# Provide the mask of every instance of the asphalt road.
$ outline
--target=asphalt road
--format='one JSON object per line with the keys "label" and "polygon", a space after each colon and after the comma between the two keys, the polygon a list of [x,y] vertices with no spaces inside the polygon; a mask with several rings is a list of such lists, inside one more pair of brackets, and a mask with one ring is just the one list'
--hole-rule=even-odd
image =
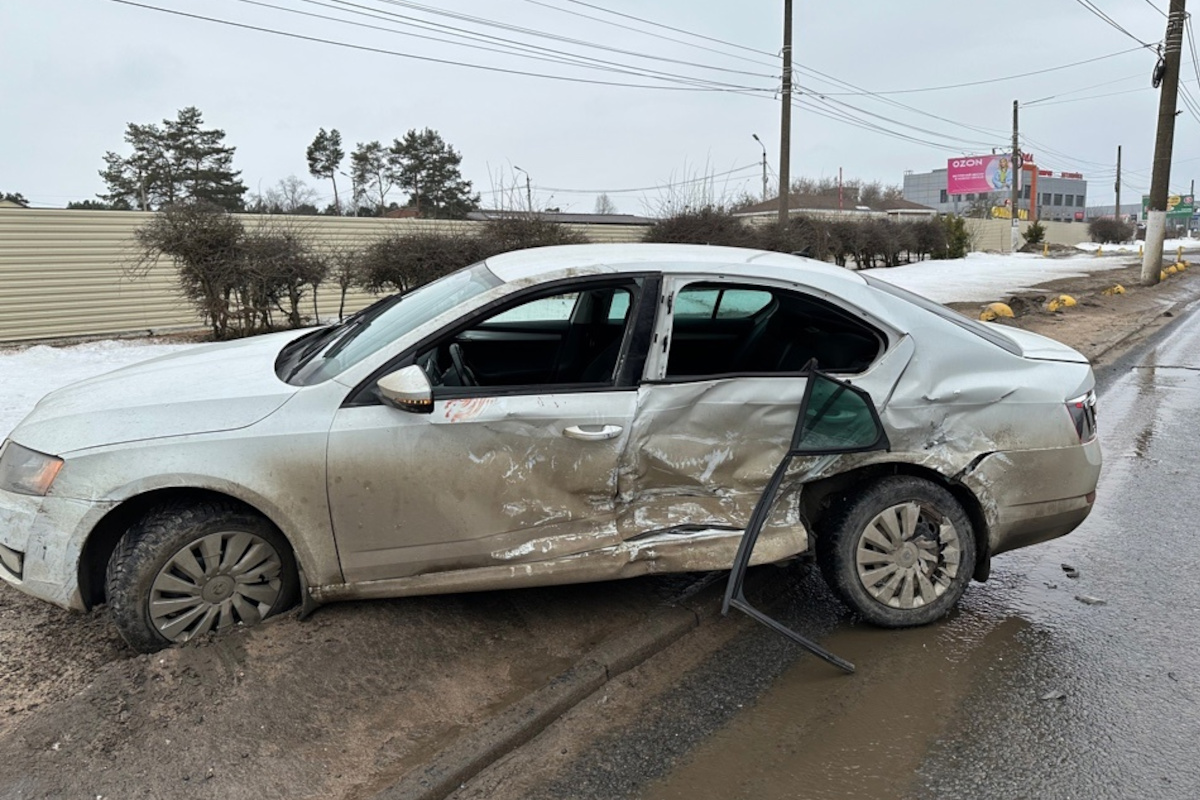
{"label": "asphalt road", "polygon": [[916,630],[881,631],[856,623],[832,600],[815,571],[802,575],[775,615],[857,664],[858,673],[847,677],[745,619],[700,629],[687,647],[675,647],[606,688],[603,696],[576,709],[519,756],[490,770],[454,797],[834,798],[875,797],[950,798],[1200,798],[1200,526],[1200,426],[1200,304],[1194,304],[1176,323],[1098,374],[1104,468],[1094,512],[1081,528],[1064,539],[998,557],[988,584],[973,584],[958,611],[942,623]]}

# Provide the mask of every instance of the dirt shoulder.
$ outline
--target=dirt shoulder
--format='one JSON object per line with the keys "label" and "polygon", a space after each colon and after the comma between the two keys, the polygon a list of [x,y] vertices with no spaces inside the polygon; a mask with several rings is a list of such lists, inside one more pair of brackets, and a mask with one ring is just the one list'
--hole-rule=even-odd
{"label": "dirt shoulder", "polygon": [[[1107,361],[1131,341],[1169,321],[1168,313],[1178,304],[1200,296],[1200,262],[1154,286],[1141,286],[1140,281],[1141,265],[1137,257],[1112,257],[1113,269],[1050,282],[1016,294],[994,298],[1010,305],[1016,315],[1013,319],[999,319],[996,323],[1011,325],[1047,336],[1075,348],[1094,362]],[[1070,295],[1076,302],[1075,306],[1052,311],[1047,308],[1048,301],[1062,294]],[[975,318],[987,303],[952,303],[950,307]],[[1124,293],[1107,295],[1103,292],[1117,286],[1123,287]]]}

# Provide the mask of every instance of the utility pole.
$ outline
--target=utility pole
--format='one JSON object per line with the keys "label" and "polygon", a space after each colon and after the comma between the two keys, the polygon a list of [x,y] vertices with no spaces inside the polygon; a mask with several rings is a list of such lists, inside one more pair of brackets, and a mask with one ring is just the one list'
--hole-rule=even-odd
{"label": "utility pole", "polygon": [[1147,210],[1147,225],[1141,277],[1142,285],[1156,285],[1160,279],[1166,223],[1167,204],[1179,78],[1182,37],[1185,18],[1185,0],[1170,0],[1165,43],[1163,81],[1161,85],[1159,111],[1150,195]]}
{"label": "utility pole", "polygon": [[759,143],[762,150],[762,198],[764,203],[769,199],[768,194],[768,175],[767,154],[765,146],[756,134],[751,134],[755,141]]}
{"label": "utility pole", "polygon": [[1121,191],[1121,147],[1119,144],[1117,152],[1116,179],[1115,182],[1115,197],[1116,205],[1114,217],[1119,222],[1123,221],[1121,210],[1121,201],[1120,197]]}
{"label": "utility pole", "polygon": [[522,173],[525,175],[527,205],[527,209],[530,214],[532,214],[533,210],[531,191],[531,183],[529,173],[518,166],[513,165],[513,169]]}
{"label": "utility pole", "polygon": [[780,183],[780,195],[778,217],[778,224],[781,231],[787,226],[789,211],[790,173],[790,138],[791,116],[792,70],[792,0],[784,0],[784,40],[782,54],[783,61],[782,88],[781,128]]}
{"label": "utility pole", "polygon": [[1010,173],[1012,185],[1011,192],[1011,243],[1010,252],[1015,253],[1019,250],[1019,215],[1018,211],[1019,193],[1019,178],[1021,173],[1018,126],[1018,100],[1013,100],[1013,111],[1012,153],[1010,161]]}

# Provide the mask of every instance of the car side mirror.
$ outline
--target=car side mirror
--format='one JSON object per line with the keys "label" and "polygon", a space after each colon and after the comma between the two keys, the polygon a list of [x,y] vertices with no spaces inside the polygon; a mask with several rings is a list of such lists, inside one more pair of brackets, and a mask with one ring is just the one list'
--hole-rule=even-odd
{"label": "car side mirror", "polygon": [[427,414],[433,411],[432,387],[427,375],[422,367],[414,364],[380,378],[376,384],[380,397],[385,404],[400,410],[412,413]]}

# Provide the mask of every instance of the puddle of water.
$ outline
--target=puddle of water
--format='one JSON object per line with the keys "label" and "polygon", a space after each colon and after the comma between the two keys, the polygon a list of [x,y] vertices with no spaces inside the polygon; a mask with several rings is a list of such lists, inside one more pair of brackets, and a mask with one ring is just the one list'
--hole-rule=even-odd
{"label": "puddle of water", "polygon": [[802,797],[820,800],[855,797],[896,797],[906,793],[927,750],[959,712],[977,671],[1020,653],[1019,634],[1028,624],[1019,618],[997,616],[995,605],[985,598],[941,624],[927,628],[885,632],[868,628],[846,628],[824,639],[824,645],[859,665],[854,677],[842,676],[815,659],[801,659],[772,685],[753,707],[746,708],[724,729],[708,740],[668,777],[648,788],[646,798],[751,797],[762,800]]}

